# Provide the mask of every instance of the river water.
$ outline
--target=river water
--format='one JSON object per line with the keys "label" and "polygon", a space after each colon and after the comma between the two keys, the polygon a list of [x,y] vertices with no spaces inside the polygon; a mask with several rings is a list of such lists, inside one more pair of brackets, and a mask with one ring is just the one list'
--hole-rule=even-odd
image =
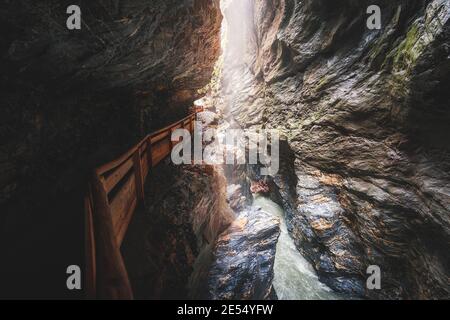
{"label": "river water", "polygon": [[300,253],[296,248],[293,240],[288,232],[282,208],[266,197],[255,195],[253,206],[261,207],[266,212],[276,215],[280,220],[280,226],[281,232],[277,243],[274,267],[274,277],[273,284],[279,300],[330,300],[343,299],[340,296],[324,284],[319,281],[315,271],[310,264]]}

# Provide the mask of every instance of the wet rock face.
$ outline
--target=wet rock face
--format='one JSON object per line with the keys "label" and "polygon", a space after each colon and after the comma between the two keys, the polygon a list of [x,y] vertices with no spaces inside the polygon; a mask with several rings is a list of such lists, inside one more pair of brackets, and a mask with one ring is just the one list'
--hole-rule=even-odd
{"label": "wet rock face", "polygon": [[236,212],[238,212],[246,207],[247,202],[247,198],[243,195],[242,190],[242,185],[232,184],[227,187],[227,200],[231,208],[232,209]]}
{"label": "wet rock face", "polygon": [[1,151],[2,173],[0,203],[4,202],[13,196],[14,190],[21,187],[20,180],[43,170],[44,162],[60,165],[82,153],[85,160],[100,146],[106,149],[94,161],[107,161],[120,150],[136,142],[137,138],[185,114],[197,96],[197,91],[209,82],[214,65],[219,53],[219,39],[221,15],[218,1],[201,0],[189,1],[82,1],[78,3],[82,13],[82,30],[69,31],[66,27],[66,6],[64,2],[48,0],[37,3],[26,1],[4,1],[0,4],[2,73],[0,80],[4,93],[1,98],[4,109],[1,125],[4,138]]}
{"label": "wet rock face", "polygon": [[[49,282],[67,265],[82,264],[83,218],[82,196],[92,169],[117,157],[145,135],[185,115],[197,96],[197,90],[208,84],[219,50],[221,15],[218,0],[132,0],[128,1],[102,0],[96,1],[82,0],[75,3],[81,7],[82,29],[70,31],[66,28],[66,9],[73,2],[54,0],[37,1],[6,1],[0,3],[0,78],[2,115],[0,121],[0,232],[3,244],[8,243],[5,253],[4,275],[14,283],[2,286],[10,296],[23,293],[38,297],[44,290],[29,291],[29,287],[46,288],[51,292],[68,291],[59,285],[64,278],[55,280],[54,286]],[[29,265],[48,270],[37,276],[25,277]],[[61,261],[53,266],[54,256]]]}
{"label": "wet rock face", "polygon": [[272,285],[276,243],[280,234],[279,219],[268,213],[256,208],[250,208],[240,212],[226,231],[221,234],[216,243],[214,250],[214,261],[209,272],[208,290],[210,299],[267,299],[272,297],[273,293]]}
{"label": "wet rock face", "polygon": [[[450,242],[450,164],[448,138],[450,112],[448,106],[449,93],[444,88],[449,79],[449,30],[450,6],[448,1],[439,0],[429,1],[330,1],[256,0],[253,10],[253,24],[244,26],[256,41],[248,45],[241,61],[224,74],[223,92],[230,111],[241,126],[277,128],[285,135],[293,156],[286,159],[275,181],[278,185],[288,217],[288,225],[299,249],[313,264],[322,280],[337,290],[373,298],[448,298],[450,294],[449,278],[450,266],[449,246]],[[379,4],[382,15],[382,30],[366,29],[366,9],[369,4]],[[366,290],[366,268],[370,265],[380,265],[382,276],[382,290]],[[230,37],[241,37],[233,33]]]}
{"label": "wet rock face", "polygon": [[[279,220],[272,215],[251,206],[252,202],[252,196],[249,177],[253,177],[252,173],[258,169],[253,165],[225,165],[215,166],[216,170],[223,170],[227,185],[226,190],[214,190],[210,195],[214,197],[218,194],[226,195],[227,206],[235,212],[235,218],[231,225],[212,242],[208,246],[208,250],[203,250],[199,257],[196,270],[191,277],[191,282],[193,286],[191,297],[205,299],[273,299],[277,297],[272,287],[272,282],[274,275],[274,265],[277,240],[280,233]],[[211,111],[206,111],[198,114],[198,120],[202,121],[205,136],[204,143],[209,146],[214,142],[214,137],[208,134],[209,129],[216,128],[221,130],[224,126],[228,127],[228,123],[222,123],[218,114]],[[269,188],[261,180],[260,185]]]}
{"label": "wet rock face", "polygon": [[208,269],[212,260],[212,248],[221,233],[225,231],[235,217],[228,206],[224,195],[225,181],[223,176],[220,172],[199,166],[177,166],[161,164],[156,172],[151,174],[146,185],[145,194],[146,206],[137,210],[134,215],[121,249],[136,299],[185,299],[199,296],[206,286]]}

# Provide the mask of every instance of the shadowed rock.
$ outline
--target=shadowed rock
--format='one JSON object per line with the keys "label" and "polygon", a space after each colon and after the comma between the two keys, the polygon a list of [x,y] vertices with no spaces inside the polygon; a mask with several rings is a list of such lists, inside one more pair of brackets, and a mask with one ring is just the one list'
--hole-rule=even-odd
{"label": "shadowed rock", "polygon": [[107,0],[80,0],[75,3],[81,8],[82,30],[67,30],[66,25],[66,8],[74,2],[55,0],[32,1],[22,0],[0,2],[0,78],[2,115],[0,121],[0,229],[2,258],[0,295],[10,297],[78,297],[84,293],[77,290],[70,291],[65,288],[65,270],[69,264],[83,265],[84,221],[83,198],[92,169],[117,157],[147,134],[184,117],[198,95],[198,90],[208,83],[220,50],[220,25],[222,19],[218,0],[131,0],[127,1]]}

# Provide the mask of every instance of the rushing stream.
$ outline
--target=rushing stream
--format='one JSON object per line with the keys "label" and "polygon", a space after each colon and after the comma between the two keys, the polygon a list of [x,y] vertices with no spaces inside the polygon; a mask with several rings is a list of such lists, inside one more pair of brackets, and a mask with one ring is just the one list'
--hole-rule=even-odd
{"label": "rushing stream", "polygon": [[265,211],[279,217],[281,232],[277,243],[274,268],[274,277],[273,284],[279,300],[302,300],[315,299],[313,300],[324,299],[328,300],[335,299],[340,299],[339,295],[318,280],[314,270],[307,260],[304,258],[296,248],[293,240],[288,232],[282,208],[268,198],[262,196],[256,195],[253,205],[260,207]]}

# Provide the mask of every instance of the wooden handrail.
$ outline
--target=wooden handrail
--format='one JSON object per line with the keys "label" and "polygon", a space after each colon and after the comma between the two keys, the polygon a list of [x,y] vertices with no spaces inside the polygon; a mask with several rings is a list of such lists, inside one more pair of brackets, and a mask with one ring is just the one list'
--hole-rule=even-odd
{"label": "wooden handrail", "polygon": [[94,170],[94,174],[85,197],[85,219],[86,223],[85,238],[86,260],[86,288],[88,298],[117,299],[132,299],[133,295],[128,276],[120,251],[120,247],[132,216],[138,204],[144,202],[144,183],[151,169],[166,157],[178,142],[171,142],[171,132],[178,128],[188,129],[192,134],[196,114],[204,109],[196,107],[192,114],[168,126],[148,135],[124,154],[118,158]]}
{"label": "wooden handrail", "polygon": [[182,123],[183,121],[190,120],[202,109],[197,109],[194,113],[186,117],[181,120],[152,133],[143,138],[140,142],[130,149],[124,154],[118,158],[108,163],[103,165],[96,169],[96,173],[99,175],[105,174],[104,173],[113,169],[121,164],[128,159],[135,153],[137,148],[141,146],[149,139],[155,138],[157,136],[162,133],[169,132],[171,128],[175,127]]}

